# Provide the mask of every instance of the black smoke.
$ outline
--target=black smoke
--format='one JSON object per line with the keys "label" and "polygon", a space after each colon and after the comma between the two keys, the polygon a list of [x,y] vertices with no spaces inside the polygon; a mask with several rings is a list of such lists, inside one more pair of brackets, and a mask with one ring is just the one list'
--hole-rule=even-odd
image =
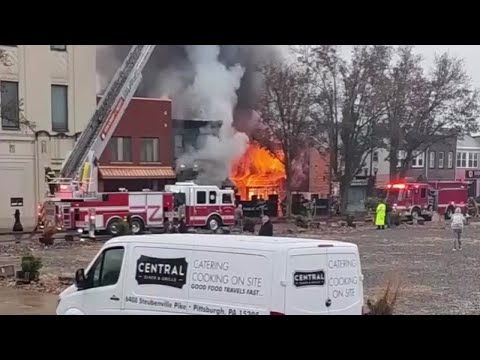
{"label": "black smoke", "polygon": [[[174,112],[181,113],[180,109],[183,102],[189,100],[181,97],[183,89],[187,88],[194,81],[195,75],[184,45],[157,45],[152,56],[143,72],[143,80],[135,96],[150,97],[157,97],[168,96],[172,99],[174,106]],[[219,61],[229,67],[239,64],[246,70],[242,78],[240,87],[237,92],[238,97],[237,108],[242,109],[250,109],[255,107],[261,86],[261,82],[258,72],[258,68],[262,63],[281,59],[285,54],[286,46],[272,45],[220,45]],[[97,70],[100,80],[102,91],[125,58],[132,45],[117,45],[103,46],[97,48]],[[176,74],[173,81],[170,77],[172,73]],[[190,114],[191,118],[195,118],[195,114]]]}

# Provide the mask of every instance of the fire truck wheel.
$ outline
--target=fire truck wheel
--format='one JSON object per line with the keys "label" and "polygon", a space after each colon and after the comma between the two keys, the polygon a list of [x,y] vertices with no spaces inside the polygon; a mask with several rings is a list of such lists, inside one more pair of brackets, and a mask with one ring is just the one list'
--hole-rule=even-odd
{"label": "fire truck wheel", "polygon": [[417,219],[421,216],[421,212],[419,208],[415,207],[412,211],[412,218]]}
{"label": "fire truck wheel", "polygon": [[116,236],[119,234],[120,230],[120,225],[121,227],[120,221],[121,223],[120,219],[114,219],[108,222],[107,229],[106,229],[108,234],[112,236]]}
{"label": "fire truck wheel", "polygon": [[138,218],[132,218],[130,224],[131,222],[131,231],[133,235],[135,235],[140,234],[144,232],[144,224],[142,220]]}
{"label": "fire truck wheel", "polygon": [[207,222],[207,226],[209,230],[216,231],[221,225],[221,220],[218,216],[214,215],[209,218]]}

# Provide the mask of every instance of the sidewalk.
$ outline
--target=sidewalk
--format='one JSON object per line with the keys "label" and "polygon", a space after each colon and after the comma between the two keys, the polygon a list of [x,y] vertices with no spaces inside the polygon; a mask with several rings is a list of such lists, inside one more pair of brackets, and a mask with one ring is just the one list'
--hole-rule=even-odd
{"label": "sidewalk", "polygon": [[[0,228],[0,236],[11,235],[19,234],[26,235],[31,234],[34,229],[34,227],[28,227],[23,229],[25,230],[22,232],[13,232],[11,228]],[[35,233],[39,233],[42,231],[38,231]]]}

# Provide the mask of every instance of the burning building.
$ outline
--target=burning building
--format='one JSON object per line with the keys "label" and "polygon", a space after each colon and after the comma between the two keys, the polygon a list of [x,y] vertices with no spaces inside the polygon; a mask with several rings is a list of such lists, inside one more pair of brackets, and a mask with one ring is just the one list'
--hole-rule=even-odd
{"label": "burning building", "polygon": [[286,178],[285,169],[283,163],[283,153],[279,151],[274,154],[256,144],[250,144],[243,156],[232,164],[232,166],[230,178],[236,186],[237,194],[243,200],[248,200],[258,198],[268,199],[269,195],[277,195],[281,197],[285,190],[285,182]]}

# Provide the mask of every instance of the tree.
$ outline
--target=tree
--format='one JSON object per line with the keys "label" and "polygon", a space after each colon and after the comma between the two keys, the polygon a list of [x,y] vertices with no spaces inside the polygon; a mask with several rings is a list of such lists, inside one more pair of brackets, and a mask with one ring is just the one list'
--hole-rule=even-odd
{"label": "tree", "polygon": [[325,138],[331,150],[332,171],[340,183],[342,211],[346,210],[350,185],[355,176],[361,168],[369,152],[381,145],[381,141],[379,129],[385,114],[385,107],[382,94],[391,57],[390,47],[380,46],[355,46],[348,61],[342,58],[335,46],[321,45],[302,50],[300,60],[316,74],[316,102],[315,112],[316,134],[327,134]]}
{"label": "tree", "polygon": [[[470,79],[465,71],[463,61],[445,53],[435,58],[433,69],[431,73],[426,75],[423,68],[422,57],[414,54],[412,46],[402,46],[396,49],[396,60],[389,73],[387,85],[384,92],[387,111],[386,122],[390,168],[390,176],[392,180],[404,175],[411,161],[419,154],[424,152],[434,144],[465,135],[478,130],[477,119],[479,115],[479,94],[477,90],[472,88]],[[400,162],[399,158],[399,151],[404,152]]]}
{"label": "tree", "polygon": [[278,154],[277,147],[281,150],[282,156],[277,156],[285,166],[287,201],[287,216],[291,216],[291,201],[292,181],[294,173],[293,163],[302,153],[308,145],[311,126],[311,116],[313,100],[312,82],[312,72],[296,63],[288,64],[271,63],[262,66],[260,71],[264,79],[264,88],[258,104],[258,112],[265,127],[264,132],[254,137],[258,142],[273,154]]}

